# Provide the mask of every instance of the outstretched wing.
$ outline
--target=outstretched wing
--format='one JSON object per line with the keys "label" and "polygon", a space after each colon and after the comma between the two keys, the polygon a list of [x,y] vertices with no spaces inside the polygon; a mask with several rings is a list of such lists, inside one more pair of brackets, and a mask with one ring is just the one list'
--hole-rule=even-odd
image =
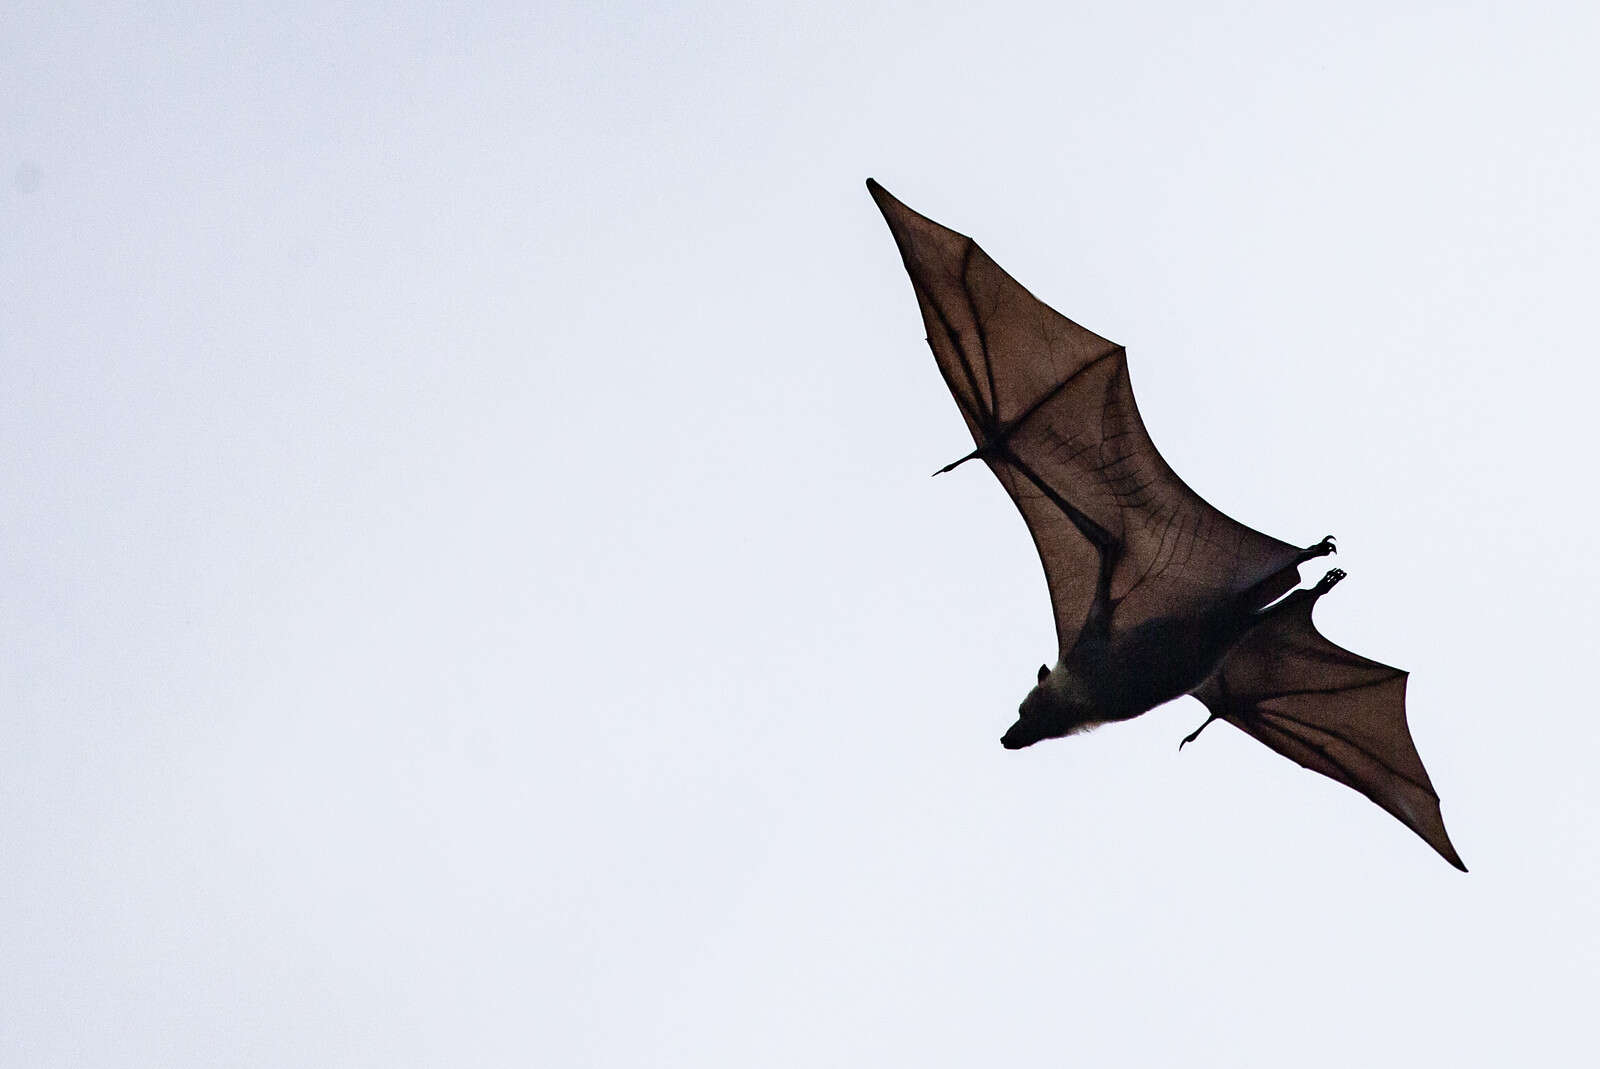
{"label": "outstretched wing", "polygon": [[867,184],[891,228],[912,281],[937,363],[983,456],[1022,512],[1039,550],[1050,588],[1061,653],[1071,651],[1095,597],[1103,546],[1111,555],[1110,595],[1116,606],[1113,627],[1129,629],[1150,618],[1194,613],[1257,586],[1265,601],[1296,585],[1298,549],[1237,523],[1204,501],[1178,478],[1151,443],[1134,402],[1123,348],[1061,316],[1018,284],[969,238],[915,213],[870,179]]}
{"label": "outstretched wing", "polygon": [[1447,835],[1438,800],[1411,736],[1405,714],[1406,673],[1342,649],[1317,632],[1310,616],[1315,597],[1306,592],[1291,595],[1227,654],[1220,666],[1194,693],[1218,719],[1227,721],[1286,757],[1361,792],[1412,829],[1452,865],[1466,871]]}

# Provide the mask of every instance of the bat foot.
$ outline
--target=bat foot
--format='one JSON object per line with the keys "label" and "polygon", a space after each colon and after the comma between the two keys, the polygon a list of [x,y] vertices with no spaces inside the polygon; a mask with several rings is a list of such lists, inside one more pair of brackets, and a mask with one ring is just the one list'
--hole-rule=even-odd
{"label": "bat foot", "polygon": [[1327,572],[1313,590],[1313,594],[1319,597],[1329,591],[1347,576],[1346,572],[1339,568],[1335,568]]}
{"label": "bat foot", "polygon": [[1301,562],[1319,557],[1337,553],[1336,541],[1334,535],[1327,535],[1319,542],[1302,550],[1300,557]]}

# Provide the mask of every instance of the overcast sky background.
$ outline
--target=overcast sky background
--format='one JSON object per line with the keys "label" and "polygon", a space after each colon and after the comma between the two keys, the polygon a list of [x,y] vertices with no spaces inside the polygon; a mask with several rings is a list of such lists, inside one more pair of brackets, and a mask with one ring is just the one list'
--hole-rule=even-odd
{"label": "overcast sky background", "polygon": [[[274,6],[7,4],[0,44],[0,1062],[8,1066],[1268,1066],[1593,1064],[1600,949],[1595,501],[1600,152],[1591,4],[516,4],[475,12],[322,2]],[[1046,592],[1025,526],[982,468],[927,478],[971,445],[934,366],[895,246],[861,183],[870,173],[913,207],[967,234],[1060,311],[1126,346],[1145,421],[1174,469],[1225,512],[1298,544],[1336,533],[1350,578],[1316,612],[1332,640],[1411,671],[1410,721],[1470,875],[1461,876],[1377,807],[1221,726],[1177,754],[1204,709],[1190,698],[1090,735],[1009,754],[996,741],[1054,643]]]}

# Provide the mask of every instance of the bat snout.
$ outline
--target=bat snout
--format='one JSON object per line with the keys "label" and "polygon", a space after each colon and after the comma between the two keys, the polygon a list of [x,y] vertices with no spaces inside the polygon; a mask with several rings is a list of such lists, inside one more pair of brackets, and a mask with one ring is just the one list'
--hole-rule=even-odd
{"label": "bat snout", "polygon": [[1027,729],[1023,723],[1020,721],[1005,732],[1000,741],[1007,750],[1015,750],[1027,747],[1039,741],[1039,735]]}

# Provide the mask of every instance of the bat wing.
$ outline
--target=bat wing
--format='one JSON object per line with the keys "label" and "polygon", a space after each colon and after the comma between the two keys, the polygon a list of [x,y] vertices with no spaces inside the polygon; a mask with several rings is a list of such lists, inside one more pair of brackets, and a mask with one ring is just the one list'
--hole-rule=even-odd
{"label": "bat wing", "polygon": [[1214,714],[1294,761],[1357,790],[1403,822],[1455,867],[1466,871],[1446,832],[1438,800],[1410,733],[1405,712],[1406,672],[1346,651],[1321,635],[1312,624],[1311,611],[1316,598],[1302,591],[1270,610],[1265,620],[1230,650],[1215,672],[1194,693]]}
{"label": "bat wing", "polygon": [[1228,518],[1185,485],[1158,454],[1133,401],[1124,348],[1076,324],[1035,298],[967,237],[913,212],[871,179],[867,185],[891,228],[912,281],[936,361],[983,457],[1022,512],[1038,548],[1049,584],[1061,653],[1072,650],[1095,599],[1103,565],[1109,565],[1109,595],[1118,628],[1131,628],[1148,619],[1197,612],[1256,587],[1264,603],[1296,585],[1298,549]]}

